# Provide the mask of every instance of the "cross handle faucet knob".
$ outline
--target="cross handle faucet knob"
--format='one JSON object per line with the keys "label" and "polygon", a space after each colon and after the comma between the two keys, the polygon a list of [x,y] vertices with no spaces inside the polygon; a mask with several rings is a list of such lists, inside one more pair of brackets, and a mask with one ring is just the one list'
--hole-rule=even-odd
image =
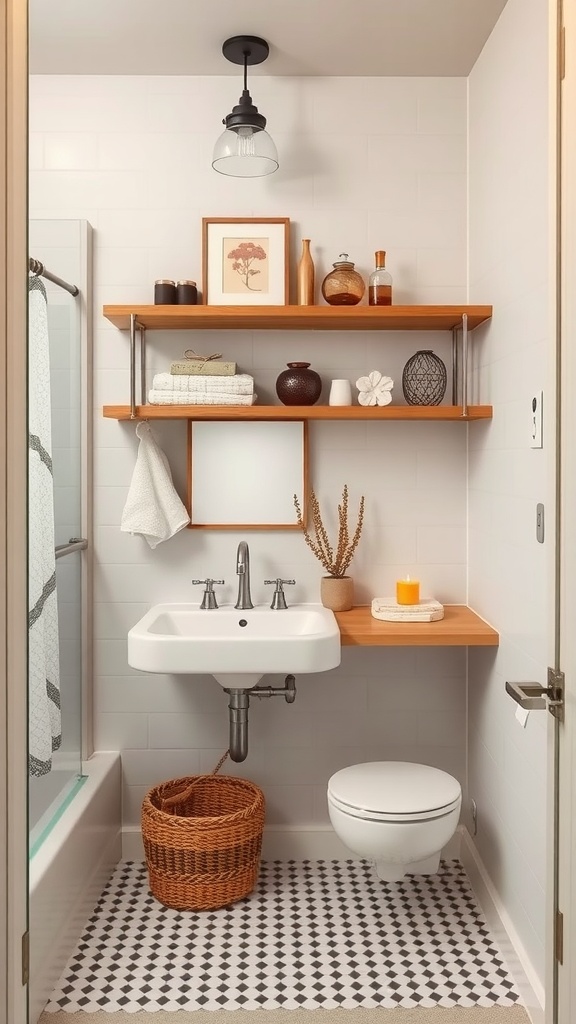
{"label": "cross handle faucet knob", "polygon": [[224,584],[225,580],[218,580],[210,578],[203,580],[197,580],[195,579],[191,581],[193,585],[205,585],[206,588],[202,600],[200,607],[200,610],[210,610],[217,609],[218,605],[216,599],[213,589],[213,584]]}
{"label": "cross handle faucet knob", "polygon": [[270,608],[276,610],[283,610],[287,608],[286,598],[283,589],[284,585],[295,585],[296,581],[293,579],[291,580],[278,578],[274,580],[264,580],[264,585],[275,585],[275,590]]}

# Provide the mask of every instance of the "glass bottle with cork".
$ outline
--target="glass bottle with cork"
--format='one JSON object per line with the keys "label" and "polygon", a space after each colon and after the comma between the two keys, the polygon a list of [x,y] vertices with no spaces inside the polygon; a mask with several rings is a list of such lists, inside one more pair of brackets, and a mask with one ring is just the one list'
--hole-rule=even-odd
{"label": "glass bottle with cork", "polygon": [[385,263],[386,252],[380,250],[375,252],[375,269],[371,274],[369,278],[368,289],[368,304],[372,306],[392,305],[392,276],[386,268]]}

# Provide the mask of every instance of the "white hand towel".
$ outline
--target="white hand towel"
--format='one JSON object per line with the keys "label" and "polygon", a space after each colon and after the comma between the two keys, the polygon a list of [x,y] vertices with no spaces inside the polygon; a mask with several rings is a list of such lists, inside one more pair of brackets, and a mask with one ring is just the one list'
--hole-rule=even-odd
{"label": "white hand towel", "polygon": [[136,434],[140,439],[136,463],[126,503],[122,514],[121,531],[144,536],[151,548],[170,538],[189,523],[190,518],[173,485],[171,472],[167,458],[155,439],[148,422],[141,422],[136,429]]}
{"label": "white hand towel", "polygon": [[150,404],[159,405],[226,405],[230,406],[251,405],[256,404],[257,394],[245,395],[213,392],[201,393],[191,391],[185,392],[178,392],[154,389],[149,391],[148,399]]}
{"label": "white hand towel", "polygon": [[253,393],[254,387],[254,378],[248,374],[237,374],[226,377],[210,375],[173,375],[169,373],[160,373],[153,376],[152,390],[183,392],[191,391],[200,393],[217,392],[248,395]]}

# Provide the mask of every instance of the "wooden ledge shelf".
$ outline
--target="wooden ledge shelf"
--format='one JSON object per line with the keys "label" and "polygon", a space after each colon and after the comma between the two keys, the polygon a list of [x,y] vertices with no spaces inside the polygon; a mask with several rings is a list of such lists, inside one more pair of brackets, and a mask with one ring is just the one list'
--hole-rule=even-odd
{"label": "wooden ledge shelf", "polygon": [[[369,420],[389,421],[393,420],[416,421],[458,421],[463,422],[492,418],[492,406],[469,406],[466,415],[462,415],[462,406],[390,406],[380,407],[346,406],[252,406],[146,405],[136,407],[135,420],[149,419],[228,420]],[[130,405],[103,406],[103,417],[119,420],[131,420]]]}
{"label": "wooden ledge shelf", "polygon": [[380,620],[373,617],[369,606],[358,606],[349,611],[335,613],[341,635],[342,646],[499,646],[499,634],[484,620],[465,605],[446,605],[444,619],[434,622],[389,622]]}
{"label": "wooden ledge shelf", "polygon": [[130,316],[134,313],[140,326],[153,330],[227,329],[242,330],[313,330],[336,331],[340,330],[425,331],[451,330],[462,327],[462,317],[466,313],[468,329],[472,330],[489,319],[492,314],[492,305],[442,305],[377,307],[363,306],[343,307],[327,306],[210,306],[104,305],[103,316],[119,329],[126,330],[130,329]]}

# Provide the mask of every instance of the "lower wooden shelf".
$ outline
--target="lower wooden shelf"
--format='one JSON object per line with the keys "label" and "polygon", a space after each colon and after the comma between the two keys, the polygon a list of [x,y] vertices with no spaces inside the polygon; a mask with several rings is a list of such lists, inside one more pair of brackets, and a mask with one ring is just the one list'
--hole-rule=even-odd
{"label": "lower wooden shelf", "polygon": [[[464,416],[461,406],[397,406],[391,405],[383,407],[343,406],[290,406],[278,405],[230,406],[138,405],[134,419],[252,420],[359,420],[466,421],[492,418],[492,406],[469,406]],[[103,417],[119,420],[131,420],[130,406],[120,405],[103,406]]]}
{"label": "lower wooden shelf", "polygon": [[499,633],[467,606],[459,605],[446,605],[444,619],[428,623],[418,622],[389,622],[380,620],[373,617],[369,606],[358,606],[349,611],[335,613],[341,635],[341,645],[349,646],[499,646]]}

